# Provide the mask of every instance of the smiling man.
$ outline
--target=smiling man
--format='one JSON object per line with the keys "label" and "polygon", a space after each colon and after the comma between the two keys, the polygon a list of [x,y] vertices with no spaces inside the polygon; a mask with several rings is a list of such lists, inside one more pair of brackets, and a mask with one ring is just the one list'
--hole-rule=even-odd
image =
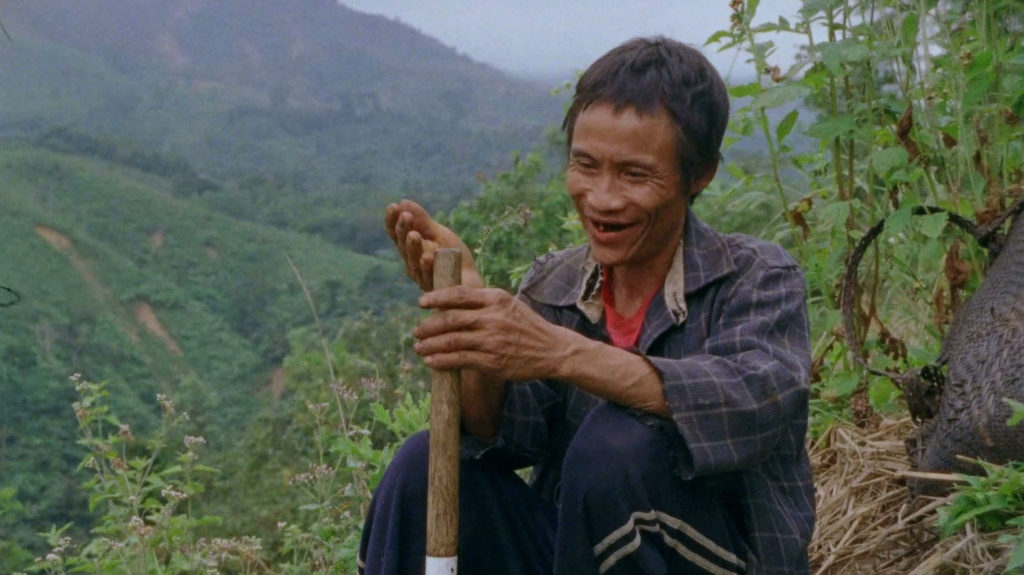
{"label": "smiling man", "polygon": [[[804,282],[800,269],[782,248],[748,236],[719,234],[689,212],[690,204],[715,175],[728,114],[727,89],[702,54],[676,41],[658,38],[627,41],[595,62],[580,78],[563,126],[568,142],[567,188],[586,231],[587,245],[539,257],[523,281],[518,296],[485,287],[463,242],[413,201],[389,205],[385,222],[411,277],[426,291],[419,304],[440,311],[417,326],[415,350],[431,368],[462,369],[464,442],[460,492],[460,569],[465,573],[647,574],[708,573],[805,573],[814,517],[811,471],[804,445],[808,412],[809,345]],[[364,529],[359,565],[368,573],[421,573],[424,558],[427,438],[420,433],[400,449],[377,489]],[[440,247],[462,248],[463,286],[430,292],[433,254]],[[513,469],[533,465],[530,484],[520,481]]]}

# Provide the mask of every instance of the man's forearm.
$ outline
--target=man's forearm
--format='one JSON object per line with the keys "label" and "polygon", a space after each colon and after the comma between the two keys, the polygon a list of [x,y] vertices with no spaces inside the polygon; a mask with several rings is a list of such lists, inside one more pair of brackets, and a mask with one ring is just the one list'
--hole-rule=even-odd
{"label": "man's forearm", "polygon": [[[633,353],[593,340],[564,328],[558,328],[564,341],[557,348],[564,352],[553,358],[549,372],[541,377],[561,380],[573,385],[588,393],[625,406],[668,418],[671,414],[665,399],[664,386],[658,373],[648,361]],[[492,441],[500,427],[508,386],[507,381],[492,379],[476,370],[463,369],[462,374],[462,408],[463,424],[465,429],[484,441]]]}
{"label": "man's forearm", "polygon": [[664,386],[658,373],[650,363],[640,356],[622,349],[573,333],[572,341],[569,345],[566,360],[559,365],[559,371],[554,377],[572,384],[584,391],[612,402],[667,418],[671,416],[665,397]]}

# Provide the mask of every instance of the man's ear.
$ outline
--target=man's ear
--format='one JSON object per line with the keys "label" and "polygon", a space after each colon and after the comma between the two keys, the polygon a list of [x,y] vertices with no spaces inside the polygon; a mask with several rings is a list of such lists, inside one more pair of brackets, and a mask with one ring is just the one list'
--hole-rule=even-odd
{"label": "man's ear", "polygon": [[692,202],[714,178],[717,172],[718,162],[716,161],[713,165],[702,173],[699,177],[691,181],[687,196],[688,202]]}

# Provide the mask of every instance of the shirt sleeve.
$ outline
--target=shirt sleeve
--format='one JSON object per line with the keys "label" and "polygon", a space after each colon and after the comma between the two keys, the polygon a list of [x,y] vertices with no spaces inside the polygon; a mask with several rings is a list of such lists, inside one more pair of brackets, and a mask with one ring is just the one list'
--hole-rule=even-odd
{"label": "shirt sleeve", "polygon": [[[553,420],[563,411],[562,406],[566,395],[564,383],[546,380],[532,380],[521,382],[509,381],[500,426],[494,438],[489,444],[467,433],[463,433],[462,448],[463,457],[503,462],[515,468],[535,465],[545,457],[552,440],[552,430],[556,425]],[[554,311],[524,295],[521,288],[517,296],[548,322],[557,323]],[[528,285],[536,268],[536,263],[524,278],[521,285]]]}
{"label": "shirt sleeve", "polygon": [[680,471],[685,478],[752,467],[769,457],[792,425],[806,425],[810,359],[805,283],[798,265],[770,266],[758,259],[758,264],[736,272],[720,289],[713,306],[708,339],[701,351],[679,358],[645,357],[663,378],[666,399],[672,418],[686,445],[686,452],[681,454]]}

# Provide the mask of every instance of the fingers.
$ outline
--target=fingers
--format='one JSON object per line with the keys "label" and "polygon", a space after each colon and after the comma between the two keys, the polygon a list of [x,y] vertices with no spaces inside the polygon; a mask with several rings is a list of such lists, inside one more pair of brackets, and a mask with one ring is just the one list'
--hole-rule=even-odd
{"label": "fingers", "polygon": [[470,331],[475,328],[479,319],[479,315],[471,310],[465,310],[449,309],[435,314],[423,320],[413,331],[413,336],[420,341],[430,338],[459,331]]}
{"label": "fingers", "polygon": [[479,342],[479,338],[471,332],[462,332],[456,331],[433,336],[419,340],[414,344],[413,349],[417,354],[426,357],[433,355],[466,351],[483,351]]}
{"label": "fingers", "polygon": [[425,208],[410,200],[402,201],[388,205],[385,211],[385,224],[387,233],[394,243],[406,267],[406,273],[412,279],[425,291],[430,291],[433,287],[433,270],[434,252],[440,248],[459,248],[462,253],[462,284],[480,288],[484,287],[484,283],[475,267],[472,253],[462,240],[452,231],[432,218]]}
{"label": "fingers", "polygon": [[493,305],[512,304],[516,299],[504,290],[493,288],[479,288],[462,285],[428,292],[421,295],[418,302],[421,307],[431,309],[475,309]]}
{"label": "fingers", "polygon": [[405,262],[407,275],[425,290],[430,290],[432,286],[432,256],[428,258],[425,252],[423,238],[418,232],[412,231],[405,235],[403,258]]}
{"label": "fingers", "polygon": [[385,224],[387,232],[394,243],[405,266],[407,275],[423,289],[429,291],[432,287],[432,276],[433,252],[436,248],[436,243],[430,240],[432,221],[427,212],[415,202],[404,200],[398,203],[387,206],[385,214]]}
{"label": "fingers", "polygon": [[454,369],[474,369],[489,373],[496,371],[492,365],[494,362],[490,355],[481,352],[465,351],[459,351],[450,353],[441,353],[430,355],[423,357],[423,362],[429,367],[433,369],[443,370]]}

